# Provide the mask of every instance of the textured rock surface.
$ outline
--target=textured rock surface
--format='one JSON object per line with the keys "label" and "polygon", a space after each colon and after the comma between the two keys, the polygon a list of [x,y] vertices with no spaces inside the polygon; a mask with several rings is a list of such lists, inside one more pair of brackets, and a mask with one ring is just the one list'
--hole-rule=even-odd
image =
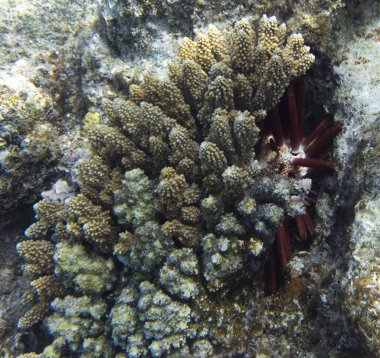
{"label": "textured rock surface", "polygon": [[[25,344],[21,333],[16,331],[17,322],[29,307],[25,307],[20,311],[20,306],[27,290],[27,286],[26,277],[23,278],[19,269],[17,266],[20,264],[15,247],[15,242],[17,242],[17,237],[21,237],[22,233],[22,229],[18,228],[11,228],[4,225],[1,226],[1,249],[0,259],[1,265],[0,276],[2,284],[0,290],[0,343],[0,354],[4,356],[14,356],[16,351],[21,352],[25,349]],[[35,337],[31,333],[30,339],[35,342]],[[23,221],[20,218],[20,223]]]}
{"label": "textured rock surface", "polygon": [[379,337],[380,337],[379,318],[380,290],[379,286],[380,226],[379,214],[380,206],[380,167],[378,161],[380,150],[380,104],[378,100],[380,96],[380,21],[379,16],[380,6],[373,4],[371,10],[366,8],[363,15],[365,19],[364,25],[354,37],[343,45],[345,59],[336,69],[340,85],[336,93],[335,101],[339,109],[335,116],[344,121],[345,130],[338,144],[338,157],[343,170],[338,178],[342,186],[341,200],[345,200],[347,205],[351,206],[355,205],[354,221],[347,236],[349,255],[347,261],[348,269],[342,278],[342,283],[344,298],[343,309],[354,335],[368,355],[377,357],[380,353]]}
{"label": "textured rock surface", "polygon": [[39,0],[35,1],[31,1],[23,0],[19,1],[9,0],[1,0],[0,21],[2,50],[1,65],[8,65],[22,58],[28,60],[36,60],[33,58],[38,52],[50,51],[64,45],[70,37],[83,26],[92,17],[96,14],[96,4],[92,1],[50,1],[48,2]]}
{"label": "textured rock surface", "polygon": [[349,269],[344,280],[346,297],[344,307],[347,311],[348,318],[354,328],[354,333],[371,354],[378,355],[380,351],[379,339],[380,333],[380,286],[379,277],[380,263],[379,259],[380,245],[379,223],[380,207],[380,200],[378,197],[374,200],[363,200],[357,204],[355,216],[355,220],[352,227],[352,236],[350,244],[352,252],[352,256],[349,263]]}
{"label": "textured rock surface", "polygon": [[66,170],[66,163],[60,161],[64,152],[70,156],[74,153],[69,154],[72,139],[62,130],[62,126],[67,128],[68,122],[74,119],[63,107],[79,108],[82,102],[77,96],[78,74],[67,68],[75,63],[75,53],[71,58],[71,65],[62,62],[64,52],[70,42],[84,26],[89,26],[95,20],[96,6],[93,1],[24,1],[2,0],[0,4],[0,123],[1,127],[0,138],[0,196],[1,200],[0,211],[2,216],[11,211],[21,203],[28,204],[33,203],[40,193],[45,189],[59,176],[63,176]]}

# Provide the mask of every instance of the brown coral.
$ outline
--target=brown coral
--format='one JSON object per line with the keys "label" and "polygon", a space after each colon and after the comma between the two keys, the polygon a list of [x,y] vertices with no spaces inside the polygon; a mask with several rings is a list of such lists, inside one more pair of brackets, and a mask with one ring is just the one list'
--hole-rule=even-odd
{"label": "brown coral", "polygon": [[54,246],[51,242],[43,240],[28,240],[20,242],[17,246],[17,251],[19,255],[23,257],[26,262],[26,266],[24,268],[27,273],[35,277],[48,273],[53,269],[53,263],[52,258],[54,251]]}
{"label": "brown coral", "polygon": [[49,312],[49,304],[45,302],[41,302],[34,306],[28,311],[24,314],[24,315],[19,321],[17,326],[22,329],[26,329],[31,327],[47,316]]}

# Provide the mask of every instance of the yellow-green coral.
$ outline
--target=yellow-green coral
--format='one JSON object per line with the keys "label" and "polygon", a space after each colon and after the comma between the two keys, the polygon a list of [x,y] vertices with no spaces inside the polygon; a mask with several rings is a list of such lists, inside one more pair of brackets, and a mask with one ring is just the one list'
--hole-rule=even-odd
{"label": "yellow-green coral", "polygon": [[65,275],[71,278],[77,290],[84,293],[100,293],[111,289],[115,279],[114,274],[115,267],[113,261],[110,259],[106,260],[98,257],[87,254],[83,246],[79,245],[72,245],[64,242],[57,244],[54,256],[54,261],[56,265],[56,274],[61,275]]}
{"label": "yellow-green coral", "polygon": [[121,224],[131,224],[136,227],[141,225],[145,222],[154,219],[153,188],[153,184],[144,173],[141,169],[134,169],[130,171],[127,171],[124,175],[120,189],[114,192],[114,212],[118,218],[118,222]]}
{"label": "yellow-green coral", "polygon": [[104,337],[107,329],[103,322],[107,307],[106,303],[100,298],[92,298],[88,296],[75,297],[67,295],[64,299],[55,299],[52,304],[54,312],[47,320],[47,325],[51,334],[55,339],[50,346],[45,347],[43,355],[50,356],[50,353],[61,349],[68,348],[73,352],[80,352],[83,357],[98,357],[111,356],[113,351],[110,342]]}

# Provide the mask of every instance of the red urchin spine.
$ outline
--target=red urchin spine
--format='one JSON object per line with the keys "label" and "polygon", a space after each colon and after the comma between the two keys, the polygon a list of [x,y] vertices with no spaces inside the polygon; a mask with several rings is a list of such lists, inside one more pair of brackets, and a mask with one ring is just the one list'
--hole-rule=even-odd
{"label": "red urchin spine", "polygon": [[340,132],[342,126],[341,124],[337,124],[332,127],[327,129],[322,133],[320,137],[316,138],[315,142],[306,150],[307,158],[312,158],[314,157],[324,149],[326,145],[332,141],[335,136]]}
{"label": "red urchin spine", "polygon": [[276,146],[278,148],[282,147],[285,143],[285,140],[282,125],[282,120],[279,113],[278,107],[276,106],[271,110],[269,115],[271,121],[271,125],[273,129],[273,134]]}
{"label": "red urchin spine", "polygon": [[[286,140],[284,128],[286,124],[282,118],[288,118],[288,123],[289,129],[288,134],[291,150],[295,156],[291,161],[293,168],[292,173],[297,173],[300,167],[308,168],[303,177],[312,177],[322,171],[331,171],[335,170],[335,165],[330,161],[332,141],[342,128],[341,124],[333,124],[325,118],[314,128],[307,138],[303,138],[305,115],[305,83],[304,78],[300,78],[289,85],[285,97],[287,101],[286,109],[289,113],[281,114],[279,105],[272,109],[269,115],[271,131],[274,138],[271,142],[271,145],[278,155],[281,147],[285,146]],[[267,284],[267,290],[269,294],[273,294],[277,292],[280,283],[284,281],[285,275],[286,267],[291,258],[292,253],[289,229],[287,223],[283,223],[276,231],[274,245],[270,251],[270,259],[268,267]],[[305,214],[295,216],[294,220],[299,239],[302,241],[309,239],[315,232],[315,228],[308,208],[316,203],[316,193],[312,190],[307,196],[302,199],[306,207]],[[304,157],[299,157],[298,154],[302,148],[304,152]]]}
{"label": "red urchin spine", "polygon": [[298,153],[301,143],[300,133],[300,129],[298,117],[298,113],[295,95],[294,83],[288,87],[287,94],[288,106],[290,125],[290,131],[289,135],[291,148],[293,153]]}

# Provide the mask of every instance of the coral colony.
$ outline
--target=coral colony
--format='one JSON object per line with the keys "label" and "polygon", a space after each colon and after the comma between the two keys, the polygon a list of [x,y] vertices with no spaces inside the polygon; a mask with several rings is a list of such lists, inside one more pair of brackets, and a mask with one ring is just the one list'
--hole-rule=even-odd
{"label": "coral colony", "polygon": [[167,78],[161,80],[147,74],[141,82],[130,85],[128,96],[104,98],[104,117],[90,112],[83,121],[88,151],[72,171],[72,180],[79,188],[76,195],[45,198],[34,206],[37,221],[26,230],[26,240],[17,245],[18,252],[25,260],[24,273],[30,277],[33,306],[19,322],[19,328],[27,329],[43,319],[53,338],[43,353],[28,356],[65,356],[76,353],[88,357],[128,356],[133,357],[178,355],[200,357],[214,356],[221,349],[231,348],[231,334],[243,331],[240,318],[254,292],[277,292],[291,256],[290,221],[295,222],[299,238],[305,241],[314,231],[309,208],[315,200],[311,179],[334,167],[330,160],[331,142],[340,127],[324,119],[305,140],[303,134],[305,90],[302,77],[315,59],[299,34],[288,34],[284,24],[278,25],[276,18],[263,15],[256,33],[248,20],[241,20],[223,33],[212,25],[193,40],[184,38],[178,61],[169,67]]}

